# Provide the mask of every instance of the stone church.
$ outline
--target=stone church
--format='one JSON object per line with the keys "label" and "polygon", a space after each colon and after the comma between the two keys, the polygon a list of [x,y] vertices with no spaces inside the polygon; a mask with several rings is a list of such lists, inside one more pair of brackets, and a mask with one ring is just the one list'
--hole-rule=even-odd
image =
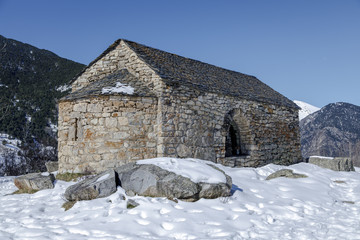
{"label": "stone church", "polygon": [[120,38],[81,72],[72,84],[72,93],[59,101],[58,144],[59,172],[70,172],[93,173],[141,159],[161,157],[197,158],[211,161],[234,167],[261,166],[269,163],[290,164],[301,161],[298,113],[298,107],[291,101],[254,77],[149,47]]}

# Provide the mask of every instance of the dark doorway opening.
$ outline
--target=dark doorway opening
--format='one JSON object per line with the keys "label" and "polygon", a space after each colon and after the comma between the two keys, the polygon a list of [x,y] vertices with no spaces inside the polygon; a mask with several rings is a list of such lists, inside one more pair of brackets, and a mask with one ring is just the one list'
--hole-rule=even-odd
{"label": "dark doorway opening", "polygon": [[242,155],[240,141],[240,136],[239,131],[235,123],[231,123],[227,132],[225,146],[225,157],[238,156]]}

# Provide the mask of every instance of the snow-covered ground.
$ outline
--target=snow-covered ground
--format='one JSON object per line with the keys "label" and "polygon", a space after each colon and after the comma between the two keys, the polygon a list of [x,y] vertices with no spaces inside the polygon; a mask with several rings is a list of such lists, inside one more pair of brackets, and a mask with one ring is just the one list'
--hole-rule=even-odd
{"label": "snow-covered ground", "polygon": [[300,111],[299,109],[299,121],[300,121],[304,118],[313,113],[319,110],[320,110],[320,108],[304,102],[302,101],[294,100],[294,103],[298,105],[301,109]]}
{"label": "snow-covered ground", "polygon": [[[126,201],[121,198],[123,191],[119,188],[115,194],[105,198],[75,203],[73,208],[65,212],[61,207],[64,201],[62,196],[66,188],[73,183],[57,181],[54,189],[40,191],[34,194],[6,195],[16,190],[12,177],[0,177],[0,240],[21,239],[53,240],[82,239],[191,239],[336,239],[360,239],[360,168],[355,172],[337,172],[306,163],[301,163],[287,167],[272,164],[259,168],[230,168],[216,165],[233,178],[233,193],[231,197],[209,200],[203,199],[194,203],[178,201],[178,203],[163,198],[131,197],[141,205],[132,209],[126,209]],[[270,173],[283,168],[289,168],[298,173],[307,174],[308,178],[295,179],[279,178],[267,181],[265,179]]]}

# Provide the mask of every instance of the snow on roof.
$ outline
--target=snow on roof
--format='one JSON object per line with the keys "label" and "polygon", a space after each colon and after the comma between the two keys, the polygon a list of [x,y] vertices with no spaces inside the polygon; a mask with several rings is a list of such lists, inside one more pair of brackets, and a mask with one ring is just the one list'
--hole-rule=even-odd
{"label": "snow on roof", "polygon": [[117,82],[115,87],[106,87],[102,88],[102,94],[120,93],[125,93],[131,95],[134,93],[134,88],[130,86],[123,84],[119,82]]}

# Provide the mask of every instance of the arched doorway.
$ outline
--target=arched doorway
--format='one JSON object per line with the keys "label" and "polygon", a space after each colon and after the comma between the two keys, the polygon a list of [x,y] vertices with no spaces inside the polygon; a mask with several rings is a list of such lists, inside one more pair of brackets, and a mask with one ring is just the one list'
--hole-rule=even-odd
{"label": "arched doorway", "polygon": [[241,155],[240,136],[239,131],[237,127],[235,122],[232,121],[229,125],[229,128],[227,132],[225,143],[225,157],[236,156],[237,156]]}
{"label": "arched doorway", "polygon": [[224,119],[223,135],[225,138],[225,157],[246,156],[250,154],[248,149],[251,143],[249,126],[248,125],[248,121],[246,121],[245,117],[241,114],[239,110],[232,110],[227,113]]}

